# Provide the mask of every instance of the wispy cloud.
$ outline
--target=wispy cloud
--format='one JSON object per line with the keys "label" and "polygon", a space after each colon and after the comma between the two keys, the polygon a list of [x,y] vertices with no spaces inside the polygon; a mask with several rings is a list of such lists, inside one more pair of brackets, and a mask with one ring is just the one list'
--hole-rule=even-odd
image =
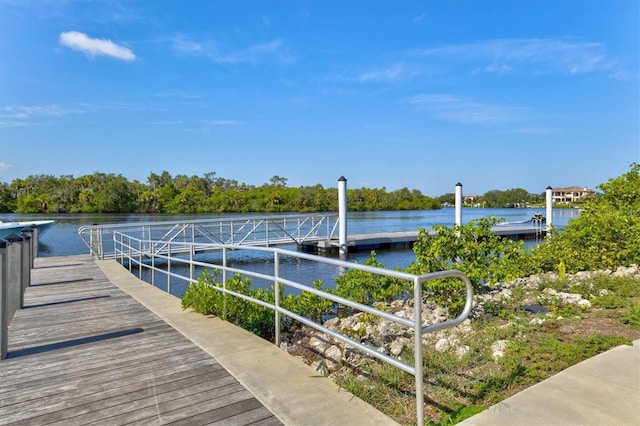
{"label": "wispy cloud", "polygon": [[247,124],[247,123],[243,121],[234,120],[230,120],[216,119],[218,120],[213,120],[203,121],[203,123],[205,123],[217,126],[243,126]]}
{"label": "wispy cloud", "polygon": [[148,124],[157,125],[182,125],[203,124],[217,126],[243,126],[247,124],[246,122],[238,120],[216,119],[210,120],[176,120],[156,121],[148,122]]}
{"label": "wispy cloud", "polygon": [[271,59],[283,63],[290,63],[295,61],[295,58],[286,51],[283,40],[278,39],[262,43],[254,44],[240,49],[226,48],[222,47],[216,41],[210,40],[195,40],[183,34],[164,39],[170,43],[172,49],[178,54],[203,57],[208,58],[219,64],[235,65],[240,64],[254,64]]}
{"label": "wispy cloud", "polygon": [[511,123],[521,120],[527,115],[527,108],[484,103],[447,94],[421,94],[406,99],[402,102],[417,108],[425,109],[438,118],[444,120],[463,124],[476,125],[495,125]]}
{"label": "wispy cloud", "polygon": [[60,117],[73,114],[81,114],[85,111],[77,108],[67,108],[56,105],[37,105],[25,106],[7,105],[0,108],[0,119],[5,119],[0,121],[0,127],[21,127],[32,126],[42,124],[39,120],[52,117]]}
{"label": "wispy cloud", "polygon": [[59,39],[60,44],[81,52],[91,58],[98,56],[106,56],[125,61],[132,61],[136,58],[134,53],[128,48],[114,43],[110,40],[106,39],[91,38],[84,33],[75,31],[71,31],[61,33]]}
{"label": "wispy cloud", "polygon": [[44,105],[22,106],[8,105],[0,108],[0,118],[12,118],[27,119],[36,116],[50,116],[59,117],[64,115],[82,113],[82,110],[69,108],[60,107],[59,105]]}
{"label": "wispy cloud", "polygon": [[406,52],[411,56],[445,56],[454,61],[480,61],[486,64],[476,65],[475,72],[498,73],[506,73],[524,69],[536,73],[561,73],[570,75],[597,72],[613,72],[617,65],[616,61],[607,56],[604,44],[595,42],[582,42],[560,39],[500,39],[476,43],[460,44]]}
{"label": "wispy cloud", "polygon": [[358,76],[357,80],[361,82],[392,82],[403,79],[409,78],[415,75],[416,71],[411,71],[403,64],[398,63],[385,68],[376,69],[365,72]]}
{"label": "wispy cloud", "polygon": [[158,98],[168,98],[189,99],[199,99],[205,97],[202,94],[190,93],[182,91],[169,91],[167,92],[159,92],[152,95]]}
{"label": "wispy cloud", "polygon": [[14,167],[10,164],[0,161],[0,170],[8,170]]}

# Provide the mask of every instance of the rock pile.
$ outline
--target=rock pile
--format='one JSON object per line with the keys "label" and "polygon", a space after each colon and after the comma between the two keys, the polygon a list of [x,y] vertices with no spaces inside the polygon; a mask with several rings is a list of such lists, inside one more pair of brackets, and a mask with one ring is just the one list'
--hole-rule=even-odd
{"label": "rock pile", "polygon": [[[357,313],[343,318],[332,318],[324,323],[325,327],[368,345],[381,353],[399,358],[413,345],[413,331],[395,322],[363,313]],[[550,299],[555,298],[558,303],[574,305],[582,309],[589,309],[591,302],[576,293],[561,292],[545,287],[545,283],[560,279],[556,273],[545,273],[498,284],[492,287],[483,289],[482,293],[474,296],[472,317],[483,318],[487,313],[487,307],[494,303],[500,303],[513,298],[514,288],[521,287],[526,290],[536,290],[544,288],[540,296],[523,299],[521,309],[536,314],[544,314],[548,311],[543,305],[548,304]],[[289,352],[295,352],[295,348],[301,344],[307,345],[310,350],[318,356],[312,365],[324,374],[335,372],[346,366],[357,367],[365,357],[362,353],[351,348],[340,341],[317,330],[307,328],[304,333],[305,338],[296,342],[283,342],[281,346]],[[424,335],[422,339],[424,347],[430,347],[439,352],[450,351],[461,357],[469,351],[469,347],[461,344],[462,339],[472,333],[471,321],[467,319],[461,324],[455,327]],[[578,273],[564,277],[568,281],[577,283],[602,275],[612,275],[618,277],[632,277],[640,280],[640,270],[636,264],[629,267],[620,267],[615,272],[609,270]],[[373,304],[375,308],[403,318],[414,318],[414,305],[412,299]],[[450,317],[447,308],[439,306],[425,297],[423,301],[422,321],[423,325],[433,324],[444,321]],[[501,358],[508,349],[508,340],[498,340],[491,345],[492,356],[495,361]],[[542,324],[545,320],[545,316],[538,316],[529,323],[533,325]]]}

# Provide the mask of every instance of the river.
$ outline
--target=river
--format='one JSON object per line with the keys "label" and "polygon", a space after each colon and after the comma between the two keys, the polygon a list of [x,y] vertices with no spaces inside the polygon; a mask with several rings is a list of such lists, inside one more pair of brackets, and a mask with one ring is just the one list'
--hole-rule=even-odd
{"label": "river", "polygon": [[[76,255],[90,252],[77,233],[79,227],[84,225],[131,222],[170,221],[224,217],[255,217],[261,214],[241,215],[191,215],[95,214],[32,215],[2,214],[0,220],[4,221],[47,220],[51,219],[56,221],[40,239],[39,252],[40,257]],[[438,210],[412,211],[348,212],[348,234],[414,231],[420,228],[431,229],[433,225],[441,225],[452,226],[454,222],[454,208],[446,208]],[[294,280],[309,283],[315,279],[321,279],[326,282],[332,282],[337,272],[326,265],[309,266],[308,262],[302,263],[292,260],[281,265],[282,273]],[[537,212],[545,213],[543,209],[501,209],[463,208],[462,213],[463,224],[478,218],[493,216],[504,219],[508,222],[515,222],[530,219]],[[376,250],[377,259],[388,267],[407,268],[416,258],[411,250]],[[237,266],[266,273],[272,272],[268,260],[260,256],[245,254],[239,252],[235,260]],[[553,209],[553,222],[555,226],[562,227],[579,214],[577,209]],[[360,252],[348,254],[347,260],[361,262],[369,258],[370,252]],[[172,288],[171,292],[177,296],[182,294],[183,288]],[[296,250],[295,245],[282,247]]]}

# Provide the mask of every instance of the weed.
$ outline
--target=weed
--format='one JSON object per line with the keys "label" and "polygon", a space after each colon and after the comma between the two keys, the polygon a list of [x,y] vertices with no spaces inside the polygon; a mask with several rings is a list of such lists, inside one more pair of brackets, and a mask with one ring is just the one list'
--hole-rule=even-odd
{"label": "weed", "polygon": [[631,307],[630,312],[622,318],[623,323],[627,324],[637,329],[640,329],[640,301],[636,301]]}

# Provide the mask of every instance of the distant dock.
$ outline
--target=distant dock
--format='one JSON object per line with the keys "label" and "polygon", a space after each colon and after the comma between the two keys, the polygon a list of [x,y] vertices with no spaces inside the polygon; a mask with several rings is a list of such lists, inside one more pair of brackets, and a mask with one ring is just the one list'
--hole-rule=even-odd
{"label": "distant dock", "polygon": [[[383,249],[411,249],[417,240],[418,235],[418,231],[410,231],[406,232],[395,232],[363,234],[350,235],[347,244],[349,252],[356,252]],[[502,237],[517,240],[538,240],[544,238],[547,230],[543,227],[538,227],[530,225],[500,225],[492,227],[493,232]],[[326,239],[328,240],[312,241],[306,242],[300,246],[301,250],[312,253],[316,252],[325,253],[331,253],[339,250],[339,240],[335,239]],[[429,235],[435,236],[435,231],[428,231]]]}

